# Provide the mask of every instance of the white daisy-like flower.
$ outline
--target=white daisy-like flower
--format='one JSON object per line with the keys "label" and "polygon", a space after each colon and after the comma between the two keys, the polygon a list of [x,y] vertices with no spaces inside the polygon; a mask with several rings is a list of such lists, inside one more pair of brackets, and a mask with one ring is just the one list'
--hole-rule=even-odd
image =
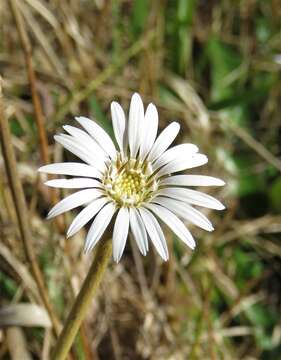
{"label": "white daisy-like flower", "polygon": [[86,207],[75,217],[67,232],[68,237],[74,235],[88,222],[93,219],[86,238],[85,251],[90,251],[97,243],[116,214],[113,232],[113,259],[118,262],[123,254],[129,231],[131,232],[141,253],[145,256],[149,249],[149,238],[160,255],[166,261],[169,256],[166,241],[158,219],[164,223],[187,245],[193,249],[195,245],[195,241],[183,221],[187,221],[207,231],[213,231],[212,223],[192,205],[219,210],[225,209],[222,203],[211,196],[189,188],[195,186],[222,186],[225,182],[214,177],[198,175],[171,175],[179,172],[206,164],[208,160],[206,156],[199,153],[198,146],[188,143],[174,146],[168,149],[179,132],[180,127],[178,123],[172,122],[157,137],[158,125],[158,113],[155,105],[149,104],[145,112],[140,95],[136,93],[131,98],[128,122],[121,106],[116,102],[112,102],[111,111],[114,134],[118,145],[118,150],[109,135],[95,122],[85,117],[75,117],[84,130],[68,125],[62,127],[68,134],[55,135],[55,140],[84,162],[69,162],[52,164],[41,167],[38,171],[52,174],[73,176],[69,179],[58,179],[46,181],[46,185],[59,188],[82,189],[68,196],[53,207],[48,214],[49,219],[80,206]]}

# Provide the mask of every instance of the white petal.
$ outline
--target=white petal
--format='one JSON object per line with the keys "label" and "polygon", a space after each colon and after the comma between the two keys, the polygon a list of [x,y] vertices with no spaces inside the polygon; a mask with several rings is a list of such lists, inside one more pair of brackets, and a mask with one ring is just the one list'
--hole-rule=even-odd
{"label": "white petal", "polygon": [[183,201],[192,204],[204,207],[218,210],[222,210],[226,207],[220,202],[218,200],[211,196],[198,191],[182,188],[165,188],[160,190],[156,193],[159,195],[162,195]]}
{"label": "white petal", "polygon": [[78,139],[82,138],[83,139],[88,139],[90,141],[94,141],[89,135],[87,132],[76,127],[69,125],[62,125],[63,129],[69,134]]}
{"label": "white petal", "polygon": [[205,215],[204,215],[199,211],[195,209],[191,206],[181,201],[175,199],[167,198],[159,196],[160,197],[155,197],[152,202],[155,203],[159,204],[167,208],[173,212],[178,216],[186,220],[187,220],[201,228],[208,231],[213,231],[214,229],[211,223],[207,218]]}
{"label": "white petal", "polygon": [[160,181],[160,185],[166,185],[185,186],[222,186],[226,183],[222,180],[214,177],[199,175],[174,175],[176,176],[171,176],[164,179]]}
{"label": "white petal", "polygon": [[103,186],[101,182],[97,180],[90,178],[73,178],[71,179],[56,179],[45,182],[45,185],[52,187],[61,188],[70,188],[74,189],[79,188],[93,188],[97,187],[98,188],[102,188]]}
{"label": "white petal", "polygon": [[97,199],[92,202],[83,209],[74,219],[68,229],[67,233],[67,237],[69,237],[73,235],[77,232],[97,214],[105,204],[109,202],[109,198],[103,197],[98,199]]}
{"label": "white petal", "polygon": [[106,166],[105,161],[104,163],[104,158],[99,157],[98,153],[94,153],[94,149],[87,149],[86,145],[81,145],[76,139],[71,136],[63,134],[61,135],[55,135],[54,137],[56,141],[62,145],[68,150],[81,159],[91,165],[97,168],[98,170],[103,171],[105,170]]}
{"label": "white petal", "polygon": [[114,227],[113,234],[113,257],[116,262],[119,262],[122,256],[125,246],[128,235],[129,225],[129,212],[127,208],[120,208],[120,209],[117,215]]}
{"label": "white petal", "polygon": [[196,244],[191,234],[182,221],[175,215],[172,212],[165,208],[159,205],[153,204],[147,204],[146,207],[147,207],[155,213],[162,221],[166,223],[168,227],[170,227],[173,232],[187,245],[192,249],[194,249]]}
{"label": "white petal", "polygon": [[110,202],[102,208],[102,210],[98,213],[93,222],[91,226],[87,235],[85,247],[85,251],[86,253],[90,251],[96,244],[99,241],[105,230],[109,224],[113,216],[116,209],[115,205],[114,204]]}
{"label": "white petal", "polygon": [[126,121],[124,112],[122,108],[119,103],[115,102],[111,102],[111,113],[113,126],[114,134],[120,150],[123,155],[126,150],[126,142],[127,144],[126,137],[126,132],[125,134],[126,128]]}
{"label": "white petal", "polygon": [[102,194],[101,190],[95,189],[86,189],[77,192],[68,196],[62,200],[53,207],[48,214],[47,218],[49,219],[59,215],[67,211],[82,205],[91,201],[101,196]]}
{"label": "white petal", "polygon": [[176,160],[174,160],[170,162],[161,168],[157,174],[156,174],[158,178],[162,176],[176,172],[182,171],[188,169],[201,166],[207,163],[208,159],[205,155],[201,154],[195,154],[195,155],[191,157],[186,159],[184,154]]}
{"label": "white petal", "polygon": [[80,124],[94,139],[100,146],[111,158],[115,160],[116,158],[116,150],[113,142],[110,137],[96,122],[85,117],[75,117],[75,118]]}
{"label": "white petal", "polygon": [[144,110],[143,103],[139,94],[135,93],[132,97],[131,100],[129,113],[128,132],[128,138],[129,142],[130,154],[132,158],[136,158],[136,155],[140,145],[140,142],[142,134],[142,129],[144,121]]}
{"label": "white petal", "polygon": [[135,208],[130,208],[130,227],[136,242],[142,255],[146,256],[148,249],[148,242],[146,230],[141,217],[138,212]]}
{"label": "white petal", "polygon": [[139,208],[139,211],[142,218],[144,224],[151,240],[157,251],[164,261],[167,261],[169,257],[168,250],[165,238],[162,230],[158,222],[154,216],[151,212],[144,208]]}
{"label": "white petal", "polygon": [[142,136],[142,140],[140,146],[140,159],[143,161],[151,149],[153,145],[157,135],[158,125],[158,114],[156,106],[154,104],[150,103],[147,108],[144,119]]}
{"label": "white petal", "polygon": [[96,141],[86,132],[78,128],[72,126],[66,125],[62,126],[66,132],[67,132],[74,137],[76,141],[80,143],[83,146],[87,147],[88,150],[97,154],[100,158],[105,160],[108,159],[108,156]]}
{"label": "white petal", "polygon": [[90,177],[97,178],[101,178],[102,174],[96,169],[92,166],[86,164],[73,162],[67,162],[65,163],[56,163],[43,166],[38,169],[39,172],[44,172],[49,174],[64,175],[77,176]]}
{"label": "white petal", "polygon": [[148,157],[148,161],[154,162],[170,145],[173,141],[177,135],[180,129],[180,125],[176,122],[172,122],[174,123],[169,124],[160,134],[153,145]]}
{"label": "white petal", "polygon": [[152,165],[153,171],[157,169],[174,160],[176,160],[180,158],[186,160],[190,158],[193,155],[199,151],[197,150],[199,150],[197,146],[192,144],[182,144],[173,147],[164,152]]}
{"label": "white petal", "polygon": [[64,135],[55,135],[54,137],[55,141],[62,145],[64,147],[72,153],[78,157],[82,160],[91,165],[92,165],[93,159],[87,153],[86,155],[86,150],[80,146],[74,143],[74,142],[71,137],[72,136]]}

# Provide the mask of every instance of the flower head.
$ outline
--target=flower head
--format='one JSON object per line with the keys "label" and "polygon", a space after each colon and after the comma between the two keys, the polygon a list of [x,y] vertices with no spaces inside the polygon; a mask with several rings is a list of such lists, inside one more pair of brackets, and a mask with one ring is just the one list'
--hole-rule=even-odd
{"label": "flower head", "polygon": [[52,174],[73,176],[69,179],[58,179],[47,181],[45,185],[61,188],[82,189],[68,196],[53,207],[48,214],[49,219],[79,206],[85,206],[83,210],[75,217],[67,232],[68,237],[73,235],[92,219],[92,223],[86,238],[85,251],[91,250],[98,242],[116,213],[113,235],[113,258],[118,262],[122,256],[130,229],[142,254],[146,255],[149,249],[148,239],[150,239],[157,251],[164,260],[168,260],[168,250],[165,238],[158,219],[165,223],[183,242],[193,249],[195,245],[195,241],[181,219],[186,220],[208,231],[212,231],[213,227],[210,221],[192,205],[220,210],[225,209],[223,205],[213,197],[189,188],[195,186],[224,186],[224,181],[213,177],[197,175],[171,175],[175,173],[203,165],[207,162],[207,157],[199,152],[198,146],[191,144],[182,144],[169,148],[181,128],[178,123],[172,122],[157,137],[158,123],[158,113],[154,104],[149,104],[145,112],[141,97],[135,93],[131,100],[128,122],[121,106],[116,102],[112,102],[111,110],[114,133],[118,146],[117,150],[109,135],[95,122],[85,117],[75,117],[83,130],[67,125],[63,127],[67,134],[56,135],[54,139],[84,162],[57,163],[41,167],[38,171]]}

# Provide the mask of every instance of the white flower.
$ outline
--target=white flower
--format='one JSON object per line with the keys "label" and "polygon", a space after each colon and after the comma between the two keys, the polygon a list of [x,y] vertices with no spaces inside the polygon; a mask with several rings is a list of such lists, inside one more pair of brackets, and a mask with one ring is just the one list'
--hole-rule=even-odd
{"label": "white flower", "polygon": [[83,130],[70,126],[63,127],[68,134],[55,135],[55,140],[85,163],[76,162],[60,163],[43,166],[38,171],[52,174],[74,176],[70,179],[58,179],[47,181],[45,185],[61,188],[82,189],[68,196],[53,207],[47,217],[51,218],[84,204],[84,209],[75,217],[67,232],[68,237],[76,233],[87,223],[94,218],[86,238],[85,251],[89,251],[97,244],[113,217],[117,212],[113,233],[113,258],[118,262],[122,255],[130,229],[142,254],[146,255],[149,249],[148,239],[151,240],[157,251],[164,260],[168,260],[168,250],[165,237],[157,219],[162,221],[187,245],[193,249],[195,245],[195,241],[181,219],[186,220],[208,231],[214,230],[211,222],[200,212],[191,205],[195,205],[218,210],[225,208],[216,198],[188,188],[194,186],[224,186],[224,181],[213,177],[197,175],[172,175],[170,174],[207,164],[207,157],[199,153],[198,146],[191,144],[183,144],[168,148],[178,134],[180,127],[178,123],[174,122],[167,126],[157,138],[158,122],[157,108],[150,103],[145,112],[141,97],[135,93],[131,100],[128,123],[121,105],[112,101],[111,110],[114,133],[119,150],[117,150],[109,135],[95,122],[85,117],[76,117],[77,122],[82,126]]}

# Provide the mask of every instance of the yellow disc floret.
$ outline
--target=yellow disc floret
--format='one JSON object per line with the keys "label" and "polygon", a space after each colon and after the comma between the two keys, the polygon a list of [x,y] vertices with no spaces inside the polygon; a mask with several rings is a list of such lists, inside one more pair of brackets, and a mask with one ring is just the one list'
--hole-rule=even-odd
{"label": "yellow disc floret", "polygon": [[107,195],[119,206],[123,206],[127,207],[134,206],[139,206],[143,201],[147,200],[154,189],[156,185],[150,177],[151,173],[150,166],[147,162],[139,162],[134,159],[130,159],[129,161],[123,162],[117,161],[116,164],[112,164],[105,175],[103,181]]}

